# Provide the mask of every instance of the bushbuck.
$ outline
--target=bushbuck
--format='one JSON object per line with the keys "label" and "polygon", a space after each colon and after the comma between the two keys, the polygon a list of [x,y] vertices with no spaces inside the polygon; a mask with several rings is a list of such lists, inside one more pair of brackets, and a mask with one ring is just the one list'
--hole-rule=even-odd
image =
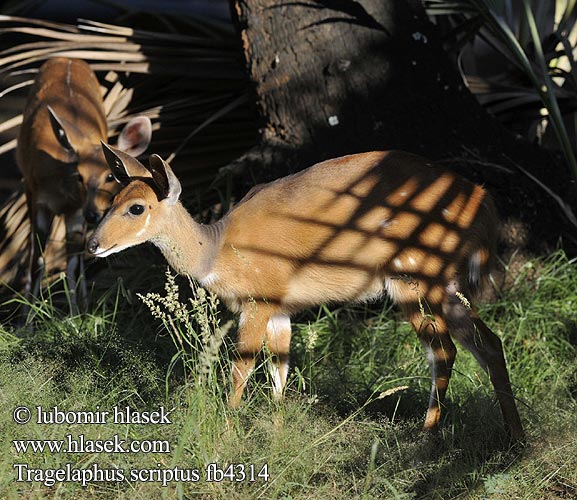
{"label": "bushbuck", "polygon": [[212,225],[197,224],[179,201],[182,187],[168,164],[153,154],[147,168],[124,153],[104,145],[105,153],[113,174],[124,187],[117,195],[109,211],[87,242],[88,252],[101,258],[147,241],[158,247],[174,270],[197,279],[201,285],[220,297],[232,311],[240,313],[237,353],[233,361],[230,406],[238,406],[258,353],[265,343],[273,355],[272,370],[275,394],[281,397],[287,376],[291,335],[290,314],[323,303],[373,300],[387,294],[404,312],[425,349],[432,373],[432,384],[424,428],[430,430],[437,428],[456,352],[452,337],[470,351],[490,376],[510,435],[516,441],[524,436],[513,395],[500,339],[488,328],[470,305],[469,298],[488,272],[496,234],[497,221],[494,206],[486,190],[449,171],[437,168],[421,157],[399,151],[362,153],[325,161],[293,175],[254,188],[226,216]]}
{"label": "bushbuck", "polygon": [[[22,173],[30,223],[30,253],[26,283],[28,297],[36,296],[44,271],[44,254],[47,240],[55,215],[64,218],[67,274],[71,291],[75,290],[75,277],[82,264],[82,251],[85,245],[85,221],[92,225],[100,220],[120,187],[110,172],[99,144],[107,140],[108,130],[101,90],[97,78],[88,64],[81,60],[58,57],[49,60],[42,65],[29,93],[17,142],[17,162]],[[134,156],[141,154],[149,145],[151,134],[151,124],[148,118],[141,116],[130,121],[119,136],[118,147]]]}
{"label": "bushbuck", "polygon": [[[22,186],[8,198],[0,208],[0,301],[6,292],[9,296],[14,292],[20,293],[24,291],[26,286],[27,271],[31,252],[30,241],[31,224],[28,215],[28,207]],[[66,271],[66,253],[64,221],[62,216],[55,216],[43,252],[43,262],[45,267],[44,280],[48,282],[53,278]]]}

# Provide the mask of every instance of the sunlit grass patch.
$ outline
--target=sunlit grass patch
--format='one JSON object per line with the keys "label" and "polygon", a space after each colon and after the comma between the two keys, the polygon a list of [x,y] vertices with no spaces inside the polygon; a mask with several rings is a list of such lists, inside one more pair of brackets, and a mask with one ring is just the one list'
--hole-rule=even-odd
{"label": "sunlit grass patch", "polygon": [[[5,329],[0,364],[2,452],[0,480],[1,498],[210,498],[348,499],[359,498],[570,498],[577,482],[577,401],[576,325],[577,269],[562,253],[526,264],[496,303],[484,305],[479,313],[502,338],[520,410],[529,435],[527,448],[510,449],[489,379],[465,350],[459,350],[439,436],[424,435],[420,430],[427,403],[430,379],[425,356],[409,325],[389,305],[324,308],[298,316],[294,324],[292,368],[285,399],[275,403],[266,373],[267,353],[262,356],[241,408],[233,411],[227,406],[233,333],[215,298],[183,279],[170,276],[146,305],[120,287],[87,313],[71,317],[55,309],[49,319],[36,321],[34,334]],[[198,470],[198,482],[124,481],[90,482],[85,488],[76,483],[15,483],[14,462],[44,469],[64,467],[68,463],[74,468],[115,467],[124,471]],[[142,425],[108,422],[104,424],[18,425],[12,419],[12,410],[18,406],[86,410],[121,408],[149,411],[163,407],[170,411],[171,425]],[[64,439],[68,434],[92,439],[167,440],[170,453],[16,453],[13,439]],[[230,464],[265,472],[254,480],[206,482],[205,471],[211,462],[225,471]]]}

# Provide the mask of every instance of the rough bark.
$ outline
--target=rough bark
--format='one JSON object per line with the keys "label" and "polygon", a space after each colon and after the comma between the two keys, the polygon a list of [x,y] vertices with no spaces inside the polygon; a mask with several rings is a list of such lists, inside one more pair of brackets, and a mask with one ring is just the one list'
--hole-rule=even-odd
{"label": "rough bark", "polygon": [[574,230],[563,220],[557,205],[539,186],[515,166],[520,165],[566,199],[571,188],[564,166],[557,164],[550,154],[514,136],[483,110],[468,90],[442,47],[436,28],[428,19],[418,0],[285,0],[231,0],[233,16],[243,44],[249,76],[254,86],[254,95],[260,119],[260,140],[259,145],[235,162],[235,166],[250,174],[246,183],[269,180],[304,168],[324,159],[350,153],[373,150],[400,149],[418,153],[450,166],[475,181],[484,182],[495,197],[502,216],[521,220],[532,228],[530,235],[533,246],[540,244],[545,233],[552,241],[562,233],[569,234]]}

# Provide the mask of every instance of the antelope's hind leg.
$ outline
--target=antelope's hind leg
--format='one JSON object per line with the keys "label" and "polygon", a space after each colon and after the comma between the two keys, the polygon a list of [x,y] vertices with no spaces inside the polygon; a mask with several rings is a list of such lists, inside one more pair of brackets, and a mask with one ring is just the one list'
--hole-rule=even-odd
{"label": "antelope's hind leg", "polygon": [[282,399],[284,389],[288,375],[291,334],[291,325],[289,316],[282,314],[274,314],[268,321],[266,333],[266,340],[267,346],[273,357],[269,369],[273,384],[273,395],[277,401]]}
{"label": "antelope's hind leg", "polygon": [[443,314],[442,301],[444,294],[440,286],[430,286],[421,281],[407,282],[401,279],[389,281],[387,288],[391,296],[404,312],[417,334],[419,339],[425,350],[427,357],[431,374],[431,387],[428,407],[423,429],[429,431],[435,431],[438,427],[441,417],[441,407],[444,401],[457,351],[455,346],[449,334],[448,328]]}
{"label": "antelope's hind leg", "polygon": [[456,295],[457,285],[454,283],[448,287],[448,292],[443,307],[451,333],[456,340],[472,353],[479,364],[488,374],[495,391],[505,423],[513,441],[522,441],[525,437],[520,417],[516,405],[512,390],[501,341],[497,335],[481,320],[475,310]]}

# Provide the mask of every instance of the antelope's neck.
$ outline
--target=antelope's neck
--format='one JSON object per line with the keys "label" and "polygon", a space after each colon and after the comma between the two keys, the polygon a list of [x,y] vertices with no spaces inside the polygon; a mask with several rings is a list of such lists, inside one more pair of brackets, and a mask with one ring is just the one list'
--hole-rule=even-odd
{"label": "antelope's neck", "polygon": [[203,225],[196,222],[179,201],[173,207],[170,220],[165,223],[162,234],[151,239],[152,243],[160,249],[169,264],[179,273],[186,274],[200,281],[209,274],[213,266],[220,242],[224,221],[209,225]]}

